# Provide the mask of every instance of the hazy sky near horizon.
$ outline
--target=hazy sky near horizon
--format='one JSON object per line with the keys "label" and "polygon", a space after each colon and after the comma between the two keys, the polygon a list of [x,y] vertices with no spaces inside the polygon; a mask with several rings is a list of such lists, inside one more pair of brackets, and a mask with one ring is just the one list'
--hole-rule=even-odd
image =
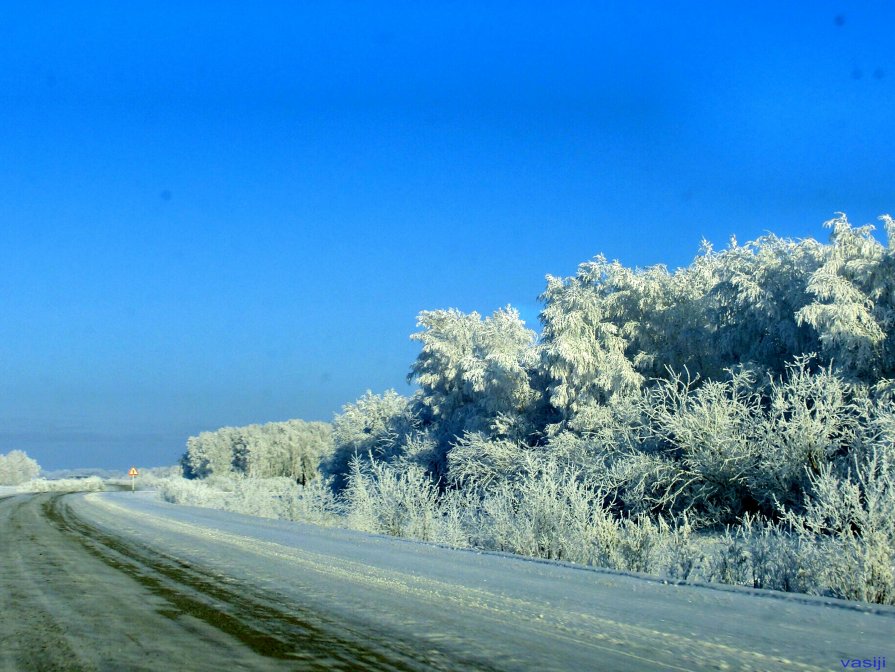
{"label": "hazy sky near horizon", "polygon": [[451,307],[488,313],[511,302],[534,327],[545,274],[566,275],[600,251],[629,265],[689,264],[703,237],[722,248],[732,234],[744,242],[766,233],[827,239],[821,223],[843,210],[858,225],[895,210],[895,65],[895,2],[776,2],[675,3],[375,2],[180,2],[2,3],[0,17],[0,452],[24,449],[45,468],[153,466],[176,462],[187,436],[204,429],[298,417],[324,420],[367,390],[411,392],[405,377],[418,348],[409,340],[419,310]]}

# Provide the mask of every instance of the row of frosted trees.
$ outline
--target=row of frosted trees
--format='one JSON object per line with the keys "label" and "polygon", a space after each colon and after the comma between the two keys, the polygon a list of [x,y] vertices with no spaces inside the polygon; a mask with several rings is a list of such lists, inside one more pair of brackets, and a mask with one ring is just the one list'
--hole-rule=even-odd
{"label": "row of frosted trees", "polygon": [[182,460],[183,473],[190,478],[204,478],[214,475],[221,477],[237,475],[253,478],[286,477],[303,484],[316,477],[321,458],[332,451],[331,428],[329,423],[298,420],[263,424],[255,424],[242,427],[226,427],[213,431],[203,432],[187,440],[187,450]]}
{"label": "row of frosted trees", "polygon": [[[647,571],[651,530],[665,529],[665,561],[674,556],[677,575],[687,577],[697,555],[686,549],[691,530],[725,532],[729,543],[704,574],[713,579],[892,602],[895,594],[895,221],[883,216],[887,245],[874,238],[873,227],[852,227],[842,215],[826,224],[833,231],[828,244],[767,237],[718,251],[705,244],[690,266],[671,272],[663,266],[632,269],[600,257],[582,264],[572,278],[547,277],[539,337],[509,305],[487,317],[455,310],[424,311],[418,316],[420,352],[408,376],[419,388],[413,396],[367,394],[335,416],[328,444],[313,454],[355,527]],[[225,468],[271,475],[258,465],[264,451],[229,440],[229,453],[201,434],[188,449],[189,464],[197,475]],[[814,572],[839,572],[809,585],[798,581]],[[287,472],[296,479],[311,477],[312,468]],[[274,458],[280,476],[289,460]],[[862,589],[849,593],[849,580]]]}
{"label": "row of frosted trees", "polygon": [[521,451],[564,460],[610,489],[617,507],[627,512],[676,514],[685,511],[713,523],[736,522],[746,513],[779,516],[789,507],[802,507],[812,479],[831,467],[844,476],[857,460],[892,442],[895,365],[895,222],[884,216],[888,247],[874,239],[871,227],[853,228],[843,216],[826,224],[833,229],[830,244],[768,237],[716,252],[706,244],[690,266],[671,272],[662,266],[634,270],[600,257],[581,265],[573,278],[547,278],[539,339],[509,306],[487,317],[450,310],[423,311],[419,317],[421,351],[409,374],[420,390],[412,397],[367,394],[334,419],[335,453],[324,463],[327,471],[343,481],[352,455],[371,456],[394,464],[417,462],[445,488],[505,476],[518,464]]}

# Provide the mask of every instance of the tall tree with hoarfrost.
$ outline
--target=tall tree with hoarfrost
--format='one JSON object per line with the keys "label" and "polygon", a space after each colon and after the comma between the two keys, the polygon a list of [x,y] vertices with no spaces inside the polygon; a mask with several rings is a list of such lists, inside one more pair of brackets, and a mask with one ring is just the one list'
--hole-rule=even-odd
{"label": "tall tree with hoarfrost", "polygon": [[543,396],[533,381],[538,363],[535,332],[527,328],[515,308],[508,306],[483,319],[477,312],[465,314],[455,309],[424,311],[419,314],[418,325],[423,329],[410,337],[422,344],[421,352],[412,366],[408,379],[419,383],[421,393],[417,399],[421,417],[431,426],[442,442],[451,443],[466,432],[482,431],[524,439],[531,430],[528,423]]}
{"label": "tall tree with hoarfrost", "polygon": [[788,363],[800,355],[818,351],[819,345],[816,332],[809,326],[796,320],[796,314],[812,301],[812,297],[807,288],[810,279],[823,262],[825,246],[812,239],[794,241],[768,235],[741,246],[733,240],[728,248],[717,255],[716,280],[707,303],[706,319],[717,326],[718,337],[715,342],[716,367],[728,368],[742,364],[761,373],[775,376],[783,374]]}
{"label": "tall tree with hoarfrost", "polygon": [[842,213],[824,224],[832,229],[831,244],[827,247],[824,262],[812,275],[807,288],[814,300],[798,312],[798,323],[810,325],[817,331],[824,354],[844,373],[865,382],[878,383],[882,378],[891,383],[895,375],[895,221],[888,215],[881,216],[888,239],[885,246],[872,236],[873,226],[852,227]]}
{"label": "tall tree with hoarfrost", "polygon": [[545,306],[541,314],[543,328],[541,345],[542,365],[550,381],[548,390],[551,403],[567,418],[573,415],[582,404],[604,402],[610,395],[638,389],[644,379],[625,354],[630,341],[623,327],[615,322],[606,300],[608,294],[606,280],[616,267],[600,256],[595,261],[580,265],[576,276],[564,279],[547,275],[547,287],[541,298]]}

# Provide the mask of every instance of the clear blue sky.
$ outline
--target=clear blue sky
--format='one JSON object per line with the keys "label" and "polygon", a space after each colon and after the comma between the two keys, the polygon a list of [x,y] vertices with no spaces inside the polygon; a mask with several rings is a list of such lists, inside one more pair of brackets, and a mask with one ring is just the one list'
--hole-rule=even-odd
{"label": "clear blue sky", "polygon": [[0,22],[0,453],[23,448],[46,468],[172,464],[189,434],[205,429],[299,417],[324,420],[368,389],[410,391],[404,379],[417,347],[409,339],[419,310],[451,307],[488,313],[510,302],[534,323],[545,274],[566,275],[600,251],[629,265],[687,265],[704,237],[722,247],[732,234],[744,242],[770,231],[787,236],[827,238],[820,224],[841,209],[857,224],[895,210],[895,2],[766,2],[405,2],[179,2],[1,3]]}

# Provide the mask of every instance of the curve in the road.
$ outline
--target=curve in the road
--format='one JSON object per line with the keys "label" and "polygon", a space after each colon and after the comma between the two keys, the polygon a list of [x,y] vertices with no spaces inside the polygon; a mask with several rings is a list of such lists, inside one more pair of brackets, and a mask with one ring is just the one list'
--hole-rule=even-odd
{"label": "curve in the road", "polygon": [[275,606],[274,601],[247,588],[207,574],[205,570],[161,552],[116,538],[75,517],[61,494],[11,496],[0,500],[0,583],[3,588],[0,607],[0,670],[201,670],[240,669],[263,670],[363,670],[488,669],[482,661],[425,659],[408,643],[394,642],[387,646],[364,647],[364,635],[301,609],[297,604]]}

